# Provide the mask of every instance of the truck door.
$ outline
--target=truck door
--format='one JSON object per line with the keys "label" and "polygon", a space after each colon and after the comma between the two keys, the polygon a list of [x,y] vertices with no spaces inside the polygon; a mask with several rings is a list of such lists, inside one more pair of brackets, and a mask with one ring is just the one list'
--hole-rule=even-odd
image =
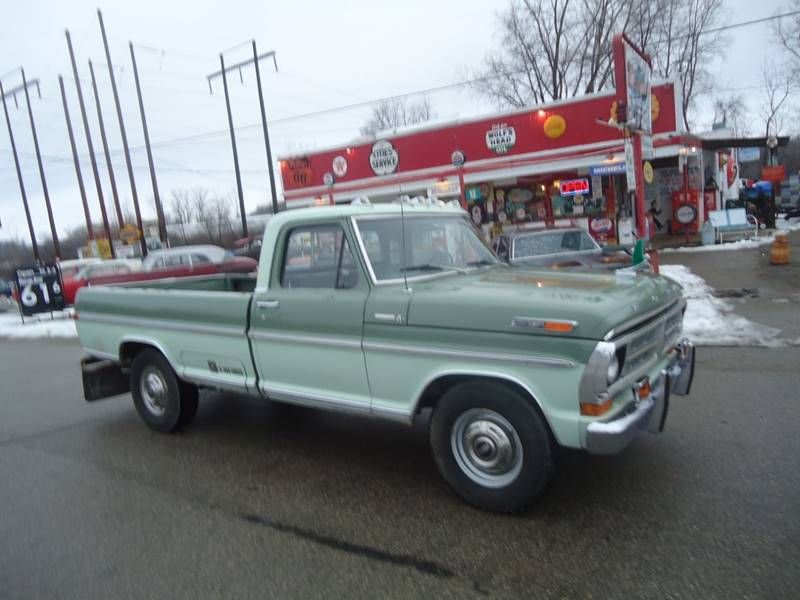
{"label": "truck door", "polygon": [[301,224],[279,234],[268,289],[255,290],[251,311],[250,335],[262,392],[277,400],[300,404],[370,413],[370,396],[362,348],[364,306],[369,292],[369,286],[354,256],[350,240],[340,222],[315,224]]}

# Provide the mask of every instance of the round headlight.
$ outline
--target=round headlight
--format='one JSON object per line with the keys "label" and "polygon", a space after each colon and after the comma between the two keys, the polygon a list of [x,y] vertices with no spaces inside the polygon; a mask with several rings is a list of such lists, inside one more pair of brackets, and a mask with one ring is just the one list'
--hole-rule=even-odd
{"label": "round headlight", "polygon": [[607,382],[609,385],[615,382],[619,375],[619,360],[615,354],[612,358],[607,370]]}

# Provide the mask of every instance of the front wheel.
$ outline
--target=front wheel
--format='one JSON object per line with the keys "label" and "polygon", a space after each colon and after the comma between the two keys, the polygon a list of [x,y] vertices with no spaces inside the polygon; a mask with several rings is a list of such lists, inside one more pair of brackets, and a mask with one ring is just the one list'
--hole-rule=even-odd
{"label": "front wheel", "polygon": [[142,420],[152,429],[162,432],[171,432],[191,421],[197,412],[198,402],[197,388],[179,380],[166,358],[156,350],[148,349],[137,354],[132,363],[130,372],[132,393],[134,404]]}
{"label": "front wheel", "polygon": [[532,400],[512,388],[497,383],[480,381],[468,381],[453,387],[444,394],[435,408],[431,423],[431,444],[434,458],[441,474],[459,496],[472,505],[490,511],[508,513],[521,511],[531,505],[544,491],[551,477],[553,461],[553,452],[547,425],[538,410],[531,404]]}

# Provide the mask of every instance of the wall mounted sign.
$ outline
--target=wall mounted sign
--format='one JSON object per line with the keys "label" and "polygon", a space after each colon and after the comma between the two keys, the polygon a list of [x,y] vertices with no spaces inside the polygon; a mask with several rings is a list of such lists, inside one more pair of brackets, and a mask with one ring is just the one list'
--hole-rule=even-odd
{"label": "wall mounted sign", "polygon": [[575,196],[589,194],[590,190],[589,180],[586,178],[578,178],[580,179],[564,180],[560,181],[560,194],[563,196]]}
{"label": "wall mounted sign", "polygon": [[490,130],[485,133],[486,144],[489,149],[498,154],[504,154],[514,147],[516,140],[516,133],[515,128],[504,123],[492,125]]}
{"label": "wall mounted sign", "polygon": [[685,225],[691,223],[696,219],[697,213],[697,209],[693,205],[689,204],[684,204],[678,208],[675,214],[676,218],[680,223]]}
{"label": "wall mounted sign", "polygon": [[451,161],[454,167],[460,167],[464,165],[466,161],[465,154],[460,150],[455,150],[451,155]]}
{"label": "wall mounted sign", "polygon": [[589,174],[592,176],[600,176],[620,174],[624,174],[626,171],[626,166],[624,162],[616,162],[603,165],[594,166],[589,168]]}
{"label": "wall mounted sign", "polygon": [[348,165],[347,161],[345,157],[338,154],[332,161],[332,167],[334,175],[339,178],[343,177],[347,174]]}
{"label": "wall mounted sign", "polygon": [[382,140],[377,142],[373,145],[369,160],[371,168],[376,175],[388,175],[393,173],[397,170],[399,163],[399,157],[397,152],[390,141],[386,140]]}
{"label": "wall mounted sign", "polygon": [[567,126],[566,121],[563,116],[556,114],[550,116],[544,121],[543,128],[546,136],[551,139],[556,139],[562,136],[566,131]]}
{"label": "wall mounted sign", "polygon": [[643,165],[643,174],[645,182],[649,184],[652,184],[654,180],[654,171],[652,165],[649,161],[645,161]]}
{"label": "wall mounted sign", "polygon": [[298,157],[285,160],[286,169],[288,170],[288,177],[291,183],[295,185],[307,186],[311,184],[313,174],[310,165],[310,159],[307,157]]}

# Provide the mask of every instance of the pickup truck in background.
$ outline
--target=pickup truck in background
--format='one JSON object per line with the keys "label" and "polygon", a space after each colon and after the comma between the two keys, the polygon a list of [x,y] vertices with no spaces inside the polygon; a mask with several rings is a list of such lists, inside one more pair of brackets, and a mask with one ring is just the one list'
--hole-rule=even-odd
{"label": "pickup truck in background", "polygon": [[663,430],[671,394],[688,394],[694,370],[694,347],[680,335],[685,304],[677,283],[649,272],[565,272],[514,268],[497,260],[460,208],[362,204],[292,210],[275,215],[266,227],[257,275],[229,274],[86,288],[79,293],[76,314],[79,337],[87,355],[82,364],[85,399],[92,401],[130,391],[139,416],[153,429],[167,433],[190,424],[198,408],[198,388],[232,390],[277,401],[409,423],[430,412],[430,441],[435,462],[444,478],[465,501],[490,511],[513,512],[526,508],[542,494],[553,472],[555,453],[560,446],[607,454],[621,451],[639,432]]}

